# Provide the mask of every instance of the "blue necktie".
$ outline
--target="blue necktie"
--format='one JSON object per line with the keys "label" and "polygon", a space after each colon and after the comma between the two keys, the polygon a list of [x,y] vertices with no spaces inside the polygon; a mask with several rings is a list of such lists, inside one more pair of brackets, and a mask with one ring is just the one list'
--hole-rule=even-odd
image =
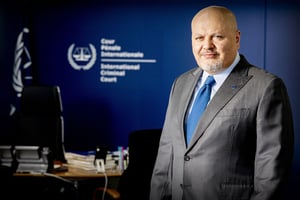
{"label": "blue necktie", "polygon": [[211,92],[211,88],[215,81],[213,77],[214,76],[208,76],[204,84],[200,89],[194,101],[194,103],[191,109],[190,113],[186,122],[186,137],[187,143],[188,145],[194,133],[194,130],[202,114],[206,108],[208,101],[209,103]]}

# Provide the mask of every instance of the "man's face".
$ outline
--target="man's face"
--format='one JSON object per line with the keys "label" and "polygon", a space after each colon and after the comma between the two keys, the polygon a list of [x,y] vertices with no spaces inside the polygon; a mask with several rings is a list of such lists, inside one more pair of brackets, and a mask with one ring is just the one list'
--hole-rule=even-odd
{"label": "man's face", "polygon": [[193,54],[198,65],[204,70],[211,74],[215,74],[224,70],[230,66],[235,58],[237,52],[240,45],[240,32],[232,25],[231,21],[226,19],[226,16],[212,11],[208,11],[195,17],[192,23],[192,46]]}

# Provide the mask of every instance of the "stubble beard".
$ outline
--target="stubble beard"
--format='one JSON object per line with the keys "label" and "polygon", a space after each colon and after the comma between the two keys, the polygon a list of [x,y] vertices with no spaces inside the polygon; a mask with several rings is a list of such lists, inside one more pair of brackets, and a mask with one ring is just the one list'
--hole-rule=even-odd
{"label": "stubble beard", "polygon": [[205,71],[212,74],[216,74],[217,72],[221,71],[223,66],[221,61],[219,59],[218,61],[207,63],[201,64],[200,67]]}

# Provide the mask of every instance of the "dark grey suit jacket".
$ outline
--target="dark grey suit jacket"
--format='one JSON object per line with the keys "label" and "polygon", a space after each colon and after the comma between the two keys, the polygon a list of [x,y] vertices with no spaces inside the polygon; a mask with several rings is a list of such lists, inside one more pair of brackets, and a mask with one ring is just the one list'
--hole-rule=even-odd
{"label": "dark grey suit jacket", "polygon": [[185,115],[195,86],[202,72],[201,68],[195,68],[183,74],[174,81],[171,91],[157,158],[152,177],[150,200],[166,199],[181,200],[243,200],[268,200],[279,199],[285,181],[289,172],[292,160],[294,139],[292,115],[289,99],[286,88],[282,80],[278,77],[248,63],[242,54],[241,59],[212,99],[196,128],[196,132],[188,146],[186,146],[184,128]]}

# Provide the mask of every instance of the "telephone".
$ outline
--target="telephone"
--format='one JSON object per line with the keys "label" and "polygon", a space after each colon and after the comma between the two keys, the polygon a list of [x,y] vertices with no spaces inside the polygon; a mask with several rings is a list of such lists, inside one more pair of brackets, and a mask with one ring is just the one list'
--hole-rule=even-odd
{"label": "telephone", "polygon": [[104,159],[97,159],[95,160],[96,164],[96,169],[98,173],[102,173],[105,172],[105,168]]}

